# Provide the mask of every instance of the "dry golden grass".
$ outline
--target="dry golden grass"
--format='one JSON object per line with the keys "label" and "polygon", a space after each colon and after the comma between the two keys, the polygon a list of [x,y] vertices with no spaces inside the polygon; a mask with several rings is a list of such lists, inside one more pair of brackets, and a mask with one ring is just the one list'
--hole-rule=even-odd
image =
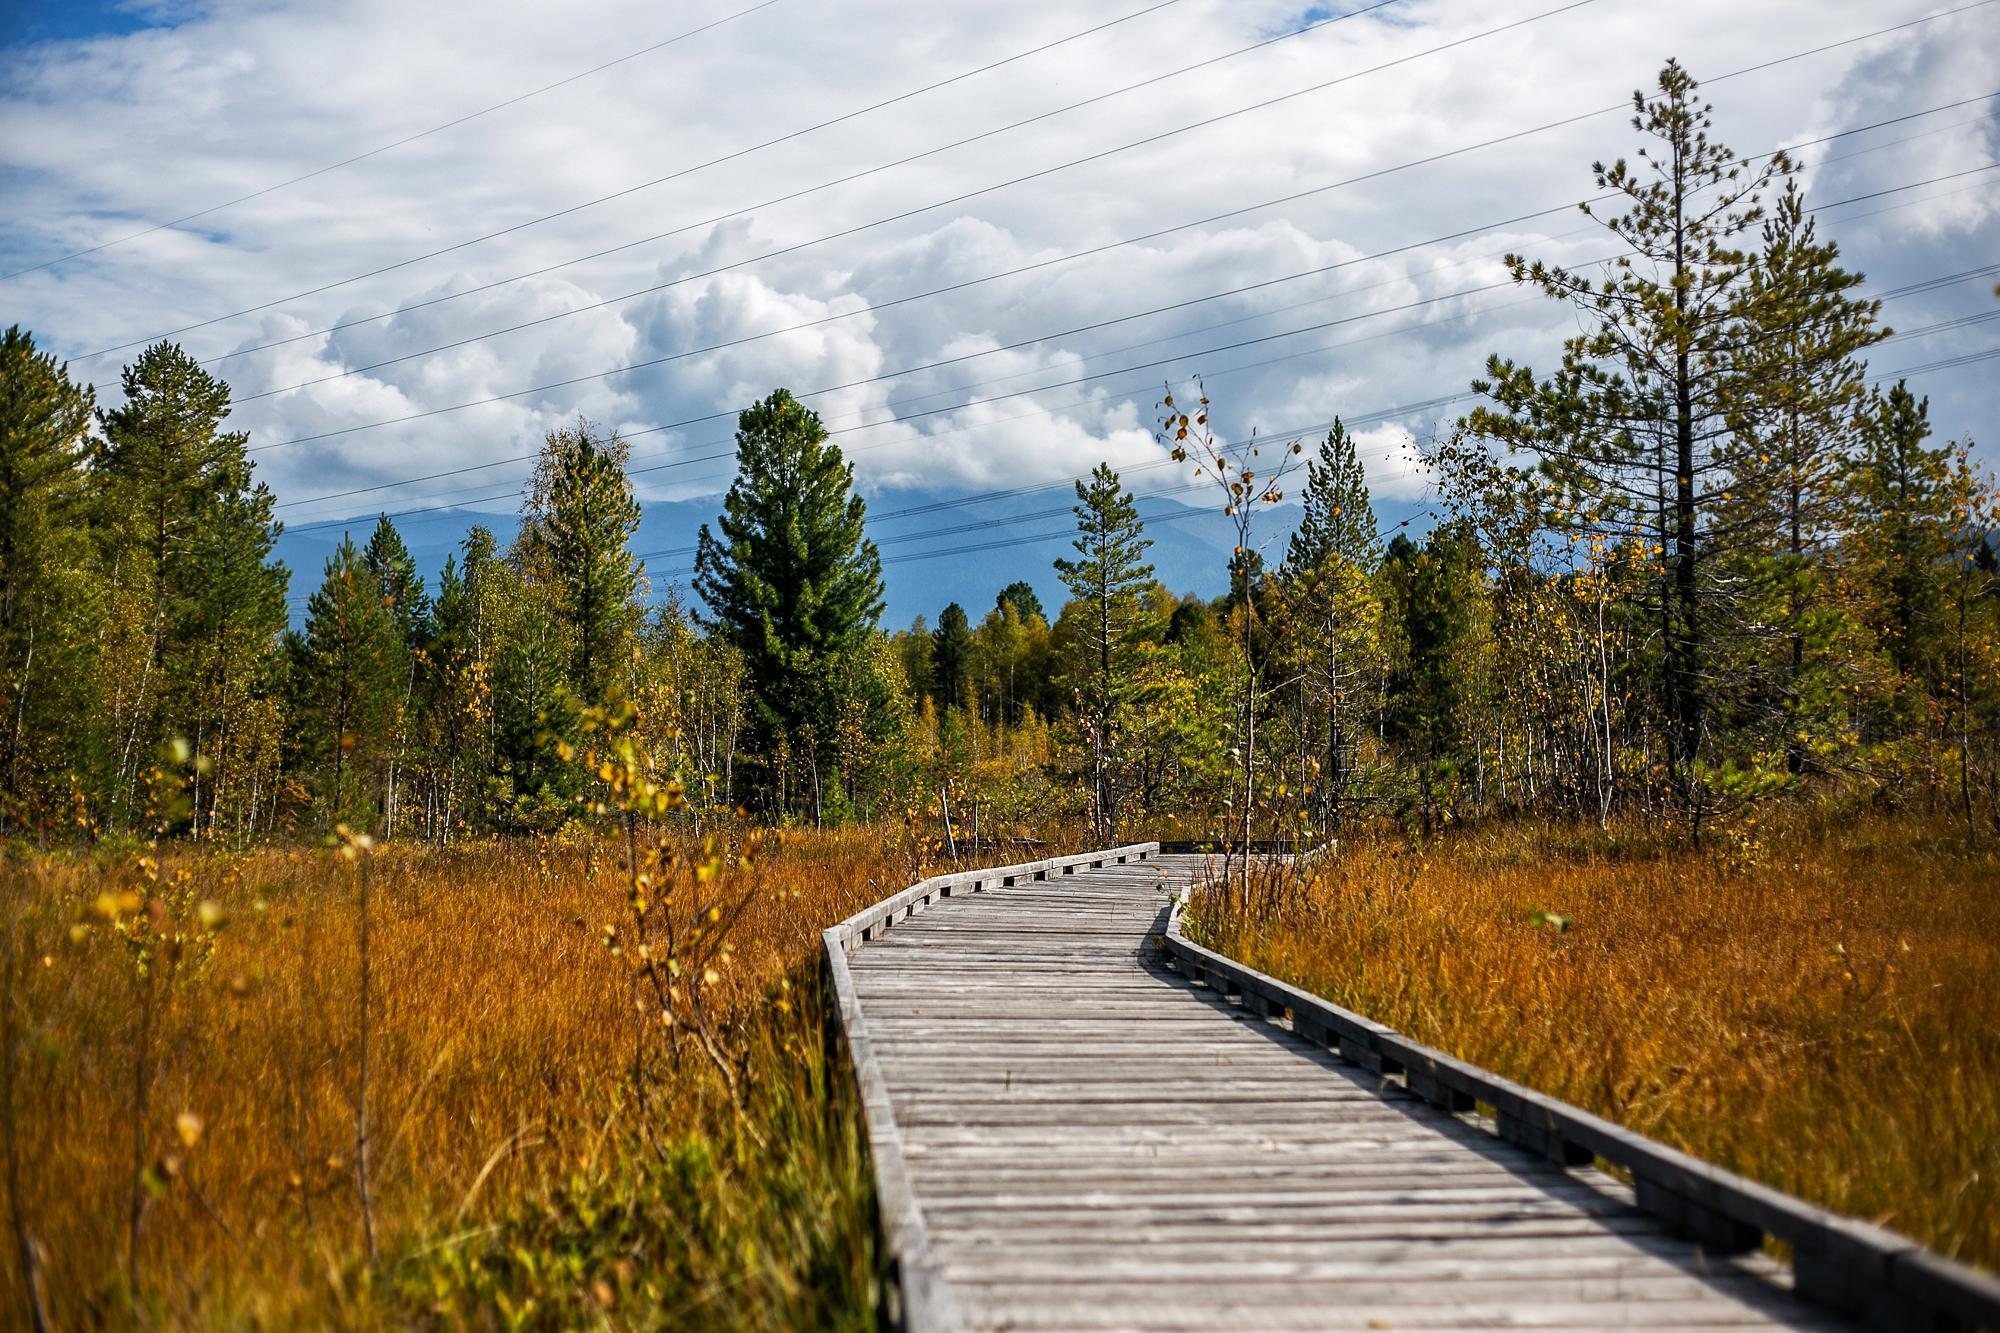
{"label": "dry golden grass", "polygon": [[[179,1155],[180,1171],[146,1204],[136,1297],[124,1284],[137,992],[131,958],[101,926],[76,943],[69,933],[100,893],[139,883],[132,856],[16,862],[3,868],[23,945],[18,1010],[28,1022],[19,1090],[22,1212],[45,1251],[48,1298],[60,1323],[402,1323],[411,1318],[567,1324],[615,1308],[623,1325],[676,1322],[675,1311],[735,1289],[730,1318],[705,1310],[702,1323],[784,1323],[828,1300],[852,1314],[866,1308],[865,1166],[825,1065],[814,981],[820,929],[902,886],[917,871],[898,834],[860,830],[792,836],[736,874],[751,896],[714,998],[751,1070],[746,1100],[775,1142],[770,1161],[755,1162],[708,1065],[685,1042],[640,1103],[629,1080],[638,1027],[625,963],[605,949],[603,928],[627,913],[622,863],[612,845],[548,851],[526,842],[439,851],[390,847],[373,857],[371,1113],[377,1154],[373,1191],[383,1262],[365,1270],[352,1165],[357,1037],[357,872],[319,850],[168,858],[160,877],[229,911],[211,960],[184,973],[161,1010],[144,1156]],[[9,1319],[22,1313],[17,1257],[10,1242],[0,1264]],[[718,1252],[713,1273],[692,1271],[708,1247],[725,1250],[747,1226],[762,1257]],[[790,1191],[782,1213],[757,1217],[757,1191]],[[177,1116],[200,1118],[193,1147],[179,1143]]]}
{"label": "dry golden grass", "polygon": [[1564,828],[1520,826],[1459,830],[1421,853],[1387,840],[1351,840],[1302,892],[1246,916],[1213,892],[1197,907],[1196,929],[1209,945],[1445,1050],[1747,1175],[1837,1210],[1875,1220],[1974,1264],[2000,1266],[2000,861],[1991,842],[1971,851],[1951,826],[1907,818],[1798,814],[1762,835],[1769,846],[1747,862],[1741,845],[1700,853]]}

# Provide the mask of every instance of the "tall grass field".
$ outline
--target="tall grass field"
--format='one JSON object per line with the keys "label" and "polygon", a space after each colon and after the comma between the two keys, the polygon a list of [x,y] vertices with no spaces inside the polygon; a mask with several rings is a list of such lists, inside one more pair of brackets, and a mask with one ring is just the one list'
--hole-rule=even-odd
{"label": "tall grass field", "polygon": [[1608,835],[1524,822],[1453,832],[1426,847],[1367,837],[1347,841],[1301,884],[1252,897],[1212,889],[1194,904],[1189,929],[1200,942],[1462,1058],[1804,1199],[1902,1231],[1947,1255],[1991,1268],[2000,1263],[2000,854],[1990,839],[1968,847],[1962,824],[1906,816],[1839,816],[1794,811],[1698,852],[1635,829]]}

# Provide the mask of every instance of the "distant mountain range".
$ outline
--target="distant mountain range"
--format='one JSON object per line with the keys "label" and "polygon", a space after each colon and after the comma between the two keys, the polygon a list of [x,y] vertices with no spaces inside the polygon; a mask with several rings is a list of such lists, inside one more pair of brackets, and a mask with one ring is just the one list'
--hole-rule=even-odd
{"label": "distant mountain range", "polygon": [[[1004,585],[1025,578],[1052,612],[1065,600],[1052,560],[1070,554],[1073,494],[1066,487],[992,498],[913,490],[886,491],[869,499],[870,535],[880,547],[887,589],[885,627],[902,628],[920,613],[933,624],[944,605],[957,600],[977,624]],[[1148,554],[1159,580],[1176,591],[1215,597],[1223,591],[1234,534],[1219,510],[1170,497],[1141,497],[1139,504],[1153,546]],[[693,550],[701,524],[713,524],[722,500],[717,495],[693,501],[645,501],[633,549],[644,556],[656,601],[677,585],[691,601]],[[321,581],[326,562],[345,534],[364,545],[377,520],[360,514],[341,526],[312,525],[281,534],[276,553],[292,570],[291,605],[294,623],[302,622],[306,599]],[[517,517],[464,510],[425,514],[398,521],[399,529],[434,591],[436,573],[475,523],[490,528],[503,546],[515,535]],[[1298,508],[1287,504],[1262,517],[1258,539],[1271,563],[1278,562]],[[1417,514],[1415,504],[1378,504],[1377,520],[1386,526]]]}

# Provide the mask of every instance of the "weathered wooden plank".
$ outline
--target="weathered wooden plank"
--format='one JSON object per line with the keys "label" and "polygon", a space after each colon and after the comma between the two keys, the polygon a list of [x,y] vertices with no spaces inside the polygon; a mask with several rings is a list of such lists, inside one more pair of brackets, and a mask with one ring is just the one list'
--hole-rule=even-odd
{"label": "weathered wooden plank", "polygon": [[[1324,1048],[1341,1033],[1321,1028],[1319,1048],[1268,1017],[1259,991],[1240,1005],[1159,966],[1156,944],[1170,919],[1171,894],[1203,871],[1202,858],[1163,858],[936,897],[850,950],[853,995],[865,1011],[870,1054],[896,1124],[901,1179],[922,1216],[930,1258],[971,1328],[1205,1327],[1434,1327],[1803,1326],[1804,1315],[1767,1259],[1710,1257],[1637,1209],[1635,1192],[1592,1170],[1564,1171],[1548,1157],[1511,1144]],[[1434,1100],[1450,1105],[1459,1085],[1427,1066]],[[1351,1033],[1366,1043],[1389,1031],[1359,1023]]]}

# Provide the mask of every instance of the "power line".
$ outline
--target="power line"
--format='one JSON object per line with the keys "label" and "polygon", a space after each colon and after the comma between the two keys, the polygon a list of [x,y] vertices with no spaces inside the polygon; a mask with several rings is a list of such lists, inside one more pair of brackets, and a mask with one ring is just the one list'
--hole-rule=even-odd
{"label": "power line", "polygon": [[[985,543],[959,544],[932,551],[906,552],[881,559],[883,565],[963,555],[1074,538],[1074,527]],[[2000,358],[2000,347],[1871,376],[1868,382],[1873,386],[1936,371]],[[1045,512],[1030,515],[998,516],[982,523],[942,529],[924,533],[899,535],[899,540],[916,540],[957,535],[976,530],[991,530],[1050,517]],[[1146,523],[1160,523],[1211,513],[1195,507],[1167,515],[1146,516]],[[1328,421],[1314,426],[1271,433],[1273,438],[1298,437],[1331,425]],[[1405,409],[1387,409],[1387,413],[1341,418],[1351,424],[1367,424],[1376,416],[1406,415]],[[1435,511],[1423,511],[1384,528],[1377,533],[1378,541],[1383,533],[1405,526]],[[659,572],[662,577],[692,574],[692,566],[680,566]],[[1465,392],[1443,401],[1462,400],[1477,396]],[[1169,494],[1201,487],[1196,484],[1157,494]]]}
{"label": "power line", "polygon": [[[1380,72],[1598,2],[1594,0],[1569,0],[1558,7],[1325,81],[1018,176],[918,206],[869,222],[777,249],[613,299],[628,300],[656,290],[798,252],[1068,170],[1290,101],[1346,82]],[[94,352],[76,359],[84,360],[183,333],[245,314],[254,313],[358,279],[350,279]],[[561,318],[612,302],[603,302],[566,312]],[[489,337],[544,321],[532,322],[480,336]],[[693,226],[700,226],[738,216],[732,212]],[[1981,5],[1996,0],[1975,0]]]}
{"label": "power line", "polygon": [[[1209,370],[1205,378],[1219,380],[1246,371],[1322,353],[1337,348],[1399,335],[1431,327],[1444,321],[1432,321],[1422,325],[1406,325],[1356,339],[1348,339],[1299,351]],[[1930,278],[1879,293],[1875,299],[1892,300],[1936,289],[1950,282],[1962,282],[2000,272],[2000,264],[1991,264],[1982,267]],[[696,463],[734,458],[734,449],[727,440],[717,439],[693,446],[693,448],[713,448],[718,452],[684,455],[667,462],[644,467],[628,469],[628,476],[637,476]],[[518,495],[520,488],[518,484],[510,484],[507,488],[497,493],[469,500],[397,511],[387,516],[394,518],[402,518],[425,513],[461,511],[465,505],[483,503]],[[1046,415],[1088,402],[1087,398],[1078,403],[1066,403],[1054,408],[1041,408],[1014,416],[980,423],[949,432],[942,432],[923,437],[923,442],[928,443],[938,441],[948,434],[958,434],[991,426],[1007,424]],[[1904,331],[1884,341],[1923,336],[1972,323],[1983,322],[1988,316],[1979,315]],[[829,431],[829,435],[851,433],[899,423],[909,418],[903,417],[892,417],[839,427]],[[1539,304],[1539,297],[1529,296],[1521,300],[1467,312],[1463,315],[1449,316],[1446,320],[1455,320],[1520,305]],[[338,527],[351,520],[352,515],[294,526],[291,530],[297,532],[318,530],[330,527]],[[1425,306],[1449,299],[1488,290],[1488,288],[1475,288],[1468,291],[1443,294],[1425,301],[1409,303],[1414,306]],[[1054,388],[1063,388],[1078,381],[1071,380],[1052,385],[1046,385],[1011,396],[1024,396]],[[880,444],[851,447],[848,452],[857,453],[906,442],[892,440]],[[1459,395],[1452,399],[1438,400],[1397,410],[1400,413],[1457,400],[1470,395]],[[1402,307],[1354,316],[1333,323],[1343,323],[1370,317],[1374,314],[1396,313]],[[940,502],[925,508],[950,507],[957,504],[976,502],[977,496],[972,499]],[[877,515],[878,519],[899,515]],[[480,489],[479,484],[465,489]],[[703,476],[694,480],[711,479]],[[667,427],[653,428],[662,431]],[[1019,378],[1012,376],[999,379]]]}
{"label": "power line", "polygon": [[[850,111],[614,192],[339,280],[142,339],[88,353],[76,359],[86,360],[229,320],[339,288],[511,234],[607,203],[829,128],[1101,32],[1176,4],[1181,0],[1156,0],[1148,6],[1121,16]],[[1383,5],[1397,0],[1380,0]]]}
{"label": "power line", "polygon": [[[964,355],[884,374],[833,388],[849,388],[864,384],[887,380],[976,358],[1024,348],[1054,338],[1068,337],[1081,332],[1087,332],[1117,324],[1189,307],[1211,301],[1267,288],[1279,284],[1322,275],[1344,268],[1465,237],[1514,225],[1521,222],[1568,211],[1576,206],[1571,202],[1501,220],[1481,224],[1475,227],[1374,253],[1238,286],[1182,301],[1170,303],[1145,310],[1060,331],[1044,332],[1030,338]],[[389,482],[354,488],[344,491],[300,498],[280,506],[285,508],[361,494],[372,493],[430,480],[435,480],[532,460],[535,455],[529,454],[404,478]],[[1837,139],[1871,131],[1888,125],[1900,123],[1965,103],[1959,102],[1857,127],[1794,146],[1787,151],[1795,151],[1800,148],[1813,147]],[[1904,142],[1899,140],[1829,159],[1815,165],[1823,166],[1843,161]],[[727,412],[653,428],[641,433],[654,433],[703,420],[720,419],[732,414]],[[1844,207],[1877,196],[1872,194],[1834,201],[1819,206],[1819,211]],[[695,355],[771,335],[757,334],[730,342],[677,355]],[[1220,325],[1209,325],[1202,328],[1213,328],[1264,317],[1282,311],[1266,311],[1235,321],[1226,321]],[[1317,300],[1333,299],[1337,296],[1371,289],[1372,285],[1345,290]],[[845,316],[832,316],[775,332],[782,332],[825,322],[829,319]],[[811,391],[801,396],[807,397],[834,391],[830,388]],[[1935,181],[1925,181],[1898,189],[1917,188]],[[1747,160],[1754,161],[1773,155],[1768,153],[1757,155]],[[1953,276],[1938,281],[1960,281],[1959,277]],[[927,293],[920,293],[901,300],[915,299]],[[1401,281],[1401,275],[1385,281]],[[1187,330],[1178,336],[1203,330]],[[1984,97],[1966,100],[1986,100]],[[1870,213],[1858,216],[1874,216]]]}
{"label": "power line", "polygon": [[[1136,371],[1152,369],[1194,357],[1212,355],[1334,327],[1435,305],[1443,302],[1489,291],[1513,286],[1512,281],[1504,281],[1441,294],[1396,306],[1350,315],[1204,349],[1177,353],[1163,358],[1079,377],[1067,378],[1055,384],[1040,385],[996,395],[959,402],[915,412],[901,413],[890,418],[829,431],[830,435],[894,423],[899,423],[1048,391],[1053,388],[1064,388],[1075,384],[1090,383]],[[511,463],[530,461],[535,455],[525,455],[493,463],[472,465],[462,468],[363,487],[353,488],[347,491],[289,502],[289,506],[350,497],[357,494],[370,493],[427,480],[435,480],[445,476],[456,475]],[[863,385],[893,380],[908,375],[968,360],[974,357],[1012,349],[1011,347],[999,347],[977,353],[913,367],[908,367],[859,380],[799,392],[796,396],[803,400],[842,391]],[[710,421],[723,420],[735,415],[735,411],[725,411],[682,420],[627,433],[625,438],[630,439],[647,434],[664,432]],[[1877,191],[1848,200],[1834,201],[1822,207],[1831,208],[1897,191]],[[1051,336],[1068,336],[1065,334],[1054,334],[1012,345],[1014,347],[1027,346]],[[1171,339],[1162,339],[1153,341],[1171,341],[1204,329],[1182,330]],[[1085,328],[1103,327],[1123,320],[1101,321]],[[1933,182],[1928,181],[1897,188],[1900,192]],[[965,389],[981,387],[976,383],[943,392],[961,392]],[[1366,289],[1359,288],[1331,295],[1328,299]],[[1347,263],[1363,263],[1374,256],[1364,256]],[[1090,359],[1124,349],[1111,349],[1094,355]],[[1218,328],[1246,321],[1236,320],[1223,322]],[[1907,294],[1899,290],[1889,294],[1893,296]],[[691,458],[682,461],[703,461],[703,458]],[[900,405],[892,402],[884,405],[892,408]],[[999,379],[1019,378],[1019,376],[1006,376]],[[1292,359],[1286,356],[1275,360]],[[727,442],[715,441],[718,446]],[[1187,301],[1178,305],[1194,304]],[[637,469],[642,472],[654,469]],[[1606,259],[1616,259],[1615,255]]]}
{"label": "power line", "polygon": [[[884,565],[1041,543],[1075,536],[1073,528],[972,545],[957,545],[936,551],[903,553],[882,559]],[[1056,481],[891,511],[873,516],[872,522],[1057,488],[1082,479],[1075,476]],[[2000,346],[1871,376],[1867,382],[1874,385],[2000,358]],[[978,522],[911,534],[896,534],[891,540],[899,543],[994,529],[1053,516],[1047,511],[1024,515],[999,516]],[[1468,391],[1412,404],[1336,418],[1350,425],[1367,425],[1479,396]],[[1331,427],[1332,420],[1270,433],[1272,439],[1296,438]],[[1203,488],[1201,482],[1141,495],[1141,500],[1178,494]],[[635,554],[637,560],[690,553],[691,548],[674,548]],[[1147,522],[1164,522],[1210,512],[1192,508],[1171,515],[1147,517]],[[1168,459],[1125,468],[1123,475],[1177,465]],[[1424,511],[1384,527],[1377,535],[1403,527],[1434,511]],[[662,576],[691,574],[691,565],[661,571]],[[1982,320],[1948,321],[1950,327]],[[1358,451],[1368,457],[1382,457],[1372,451]],[[1912,284],[1914,290],[1929,284]]]}
{"label": "power line", "polygon": [[226,352],[202,360],[200,364],[208,366],[469,297],[727,221],[966,146],[1128,93],[1151,89],[1163,82],[1312,32],[1327,25],[1376,11],[1400,0],[1379,0],[1361,9],[1333,15],[1249,45],[1183,67],[909,155],[755,204],[516,274],[415,301],[375,314],[344,319],[332,324]]}
{"label": "power line", "polygon": [[603,72],[770,7],[782,0],[762,0],[751,6],[579,72],[335,162],[163,222],[156,223],[129,234],[0,275],[0,282],[91,255],[268,195],[462,125]]}
{"label": "power line", "polygon": [[[1504,30],[1562,12],[1560,9],[1517,21],[1517,23],[1486,31],[1442,46],[1421,51],[1381,66],[1376,66],[1135,142],[1130,143],[934,203],[901,212],[845,231],[744,258],[697,274],[687,274],[672,280],[653,285],[620,295],[521,322],[445,344],[440,344],[423,350],[345,370],[284,388],[268,390],[254,397],[264,396],[323,383],[399,363],[411,359],[457,348],[487,338],[504,335],[511,332],[516,332],[645,296],[668,288],[709,277],[772,258],[794,253],[800,250],[835,240],[844,238],[859,232],[882,226],[928,211],[963,201],[1192,130],[1241,114],[1249,113],[1265,107],[1448,49],[1451,47],[1480,39]],[[335,324],[324,329],[297,334],[218,356],[201,363],[209,366],[234,357],[370,322],[391,317],[508,284],[510,282],[523,280],[620,250],[749,214],[759,209],[784,202],[885,169],[900,165],[1138,88],[1154,86],[1157,80],[1148,80],[974,136],[967,139],[787,195],[779,196],[776,199],[690,224],[603,251],[453,293],[446,294],[410,304],[399,309]],[[1319,188],[1267,201],[1265,203],[1231,211],[1169,229],[1071,255],[1036,265],[1032,265],[1005,274],[997,274],[977,281],[989,281],[1002,276],[1012,276],[1016,272],[1032,271],[1035,268],[1047,267],[1051,263],[1067,262],[1070,259],[1135,244],[1180,230],[1196,227],[1284,203],[1291,203],[1309,196],[1322,193],[1393,172],[1423,165],[1533,134],[1554,129],[1616,111],[1628,110],[1628,103],[1622,102],[1550,123],[1526,131],[1475,144],[1429,158],[1401,164],[1385,171],[1338,182]],[[1966,9],[1979,8],[1993,0],[1974,0],[1973,4],[1839,40],[1839,41],[1825,44],[1765,61],[1717,76],[1708,81],[1709,85],[1750,74],[1845,46],[1872,39],[1962,12]],[[330,288],[320,288],[206,321],[203,324],[184,326],[182,329],[171,331],[158,337],[165,337],[270,307],[306,295],[314,294]],[[1162,78],[1171,78],[1312,29],[1300,29],[1298,33],[1289,33],[1185,68]],[[82,360],[139,345],[154,339],[139,339],[113,348],[106,348],[77,359]],[[1936,111],[1967,104],[1972,101],[1984,100],[1983,98],[1973,98],[1931,109]],[[334,286],[345,285],[345,282],[374,275],[373,271],[334,285]],[[864,312],[847,312],[846,314],[829,318],[853,318],[853,315]],[[1321,23],[1353,16],[1352,13],[1336,16]],[[1379,8],[1393,0],[1384,0],[1371,8]],[[1577,4],[1590,3],[1591,0],[1577,0]],[[1818,140],[1796,146],[1795,147],[1805,147]],[[1355,11],[1357,14],[1371,11],[1367,9]],[[1892,121],[1880,122],[1882,124],[1895,123]],[[1930,111],[1915,114],[1930,114]],[[871,307],[871,310],[884,307]],[[900,302],[883,303],[886,305]],[[956,287],[944,290],[956,290]],[[504,233],[493,233],[495,236]],[[387,271],[377,270],[375,272]],[[96,387],[107,387],[107,386],[96,386]],[[521,225],[531,225],[531,224],[521,224]],[[769,335],[759,335],[759,336],[769,336]]]}
{"label": "power line", "polygon": [[[1059,264],[1071,262],[1076,259],[1098,255],[1112,250],[1131,246],[1178,232],[1192,229],[1231,219],[1249,213],[1287,203],[1295,202],[1300,199],[1371,180],[1418,166],[1431,164],[1444,159],[1492,147],[1501,143],[1558,128],[1592,116],[1604,114],[1605,108],[1600,110],[1566,118],[1529,129],[1468,145],[1424,158],[1384,168],[1327,185],[1285,196],[1281,198],[1230,210],[1193,221],[1155,230],[1142,235],[1100,245],[1065,255],[1052,257],[1037,261],[995,274],[991,274],[949,285],[869,307],[864,310],[846,312],[838,316],[824,317],[811,323],[818,324],[830,323],[837,319],[851,318],[862,313],[872,314],[895,305],[904,304],[911,301],[962,290],[1001,278],[1015,276],[1024,273],[1048,268]],[[773,336],[768,333],[741,338],[703,349],[685,350],[639,361],[601,371],[581,375],[498,394],[488,395],[480,398],[406,414],[402,416],[347,426],[259,446],[258,451],[284,447],[347,435],[388,425],[404,424],[411,421],[420,420],[464,410],[475,407],[488,405],[569,387],[655,367],[702,354],[707,351],[719,350],[723,347],[734,346],[753,341],[758,337]],[[851,228],[847,232],[836,233],[831,237],[824,237],[778,251],[774,251],[752,259],[715,267],[700,273],[685,275],[652,286],[637,292],[629,293],[565,311],[541,317],[502,329],[476,335],[416,352],[350,369],[309,381],[279,389],[268,390],[232,401],[236,403],[245,403],[278,394],[336,380],[347,378],[353,375],[414,359],[461,347],[493,337],[566,318],[572,315],[607,306],[689,282],[712,276],[775,254],[787,253],[821,243],[826,240],[839,238],[880,225],[880,221]],[[1565,205],[1554,209],[1544,210],[1540,213],[1524,215],[1518,218],[1510,219],[1509,223],[1489,224],[1447,237],[1439,238],[1417,244],[1434,244],[1441,240],[1450,239],[1488,229],[1492,227],[1526,220],[1552,212],[1560,211],[1570,205]],[[1952,176],[1941,176],[1920,184],[1930,184],[1956,177]],[[1991,169],[1991,164],[1971,171],[1956,174],[1960,176]],[[1845,131],[1840,135],[1826,136],[1826,138],[1837,138],[1843,135],[1862,132],[1858,130]],[[1591,202],[1612,196],[1599,195],[1593,198]],[[1876,196],[1860,196],[1853,202]],[[1580,3],[1591,3],[1595,0],[1579,0]],[[1981,3],[1990,3],[1994,0],[1981,0]],[[1021,180],[1032,179],[1032,177],[1015,178]],[[1400,249],[1417,248],[1414,246],[1407,246]],[[1381,253],[1398,253],[1393,250]],[[930,205],[925,208],[936,207],[941,205]],[[1863,128],[1879,128],[1879,125]],[[1813,142],[1825,142],[1824,138]],[[987,189],[996,189],[1002,187],[996,186]],[[1340,265],[1331,265],[1327,268],[1337,267]],[[899,213],[898,217],[908,216]],[[1882,124],[1895,123],[1891,121]],[[1897,118],[1906,119],[1910,117]]]}

